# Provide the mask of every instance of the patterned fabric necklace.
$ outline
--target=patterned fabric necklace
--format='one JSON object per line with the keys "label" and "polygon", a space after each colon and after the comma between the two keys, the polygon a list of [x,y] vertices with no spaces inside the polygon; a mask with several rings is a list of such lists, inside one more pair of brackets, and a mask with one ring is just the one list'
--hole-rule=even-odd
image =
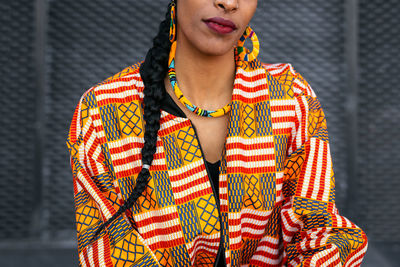
{"label": "patterned fabric necklace", "polygon": [[224,115],[228,113],[231,109],[231,102],[222,108],[213,111],[202,109],[191,103],[183,94],[178,85],[176,77],[175,64],[176,42],[175,40],[171,46],[171,50],[169,56],[169,66],[168,75],[174,92],[179,101],[191,111],[196,114],[200,116],[207,117],[219,117]]}

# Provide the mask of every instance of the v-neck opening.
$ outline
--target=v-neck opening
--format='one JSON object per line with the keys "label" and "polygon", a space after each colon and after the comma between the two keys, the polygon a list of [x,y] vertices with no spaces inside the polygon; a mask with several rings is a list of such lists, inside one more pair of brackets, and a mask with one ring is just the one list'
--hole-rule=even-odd
{"label": "v-neck opening", "polygon": [[217,165],[222,161],[220,160],[219,160],[213,163],[207,160],[206,161],[208,164],[213,166]]}

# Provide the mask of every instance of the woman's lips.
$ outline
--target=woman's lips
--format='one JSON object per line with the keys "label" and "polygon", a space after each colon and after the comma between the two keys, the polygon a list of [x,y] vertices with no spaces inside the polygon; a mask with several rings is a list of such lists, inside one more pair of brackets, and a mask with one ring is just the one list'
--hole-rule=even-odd
{"label": "woman's lips", "polygon": [[220,17],[216,17],[212,18],[205,20],[204,21],[207,26],[214,31],[220,34],[227,34],[232,32],[237,28],[235,24],[232,21],[224,19]]}

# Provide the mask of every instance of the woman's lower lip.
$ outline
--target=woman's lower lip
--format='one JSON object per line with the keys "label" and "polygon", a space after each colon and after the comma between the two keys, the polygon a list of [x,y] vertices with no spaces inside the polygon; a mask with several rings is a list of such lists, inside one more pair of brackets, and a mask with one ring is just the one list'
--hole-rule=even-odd
{"label": "woman's lower lip", "polygon": [[216,32],[220,34],[227,34],[233,32],[234,30],[233,28],[225,26],[209,21],[205,21],[205,24],[211,29]]}

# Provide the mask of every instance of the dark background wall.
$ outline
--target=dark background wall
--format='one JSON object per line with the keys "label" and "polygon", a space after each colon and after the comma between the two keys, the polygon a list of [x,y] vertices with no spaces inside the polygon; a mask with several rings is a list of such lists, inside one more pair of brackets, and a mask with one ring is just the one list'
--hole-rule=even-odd
{"label": "dark background wall", "polygon": [[[84,91],[126,67],[143,59],[165,11],[168,0],[117,1],[113,0],[16,0],[10,1],[0,0],[0,69],[1,73],[0,122],[0,256],[3,266],[77,266],[75,223],[73,201],[72,177],[65,140],[74,109]],[[340,212],[365,230],[369,238],[369,248],[363,266],[397,266],[400,259],[400,180],[399,176],[400,126],[399,86],[400,54],[400,0],[259,0],[259,7],[251,24],[261,42],[260,58],[267,63],[291,63],[309,82],[318,96],[326,113],[336,180],[337,204]]]}

